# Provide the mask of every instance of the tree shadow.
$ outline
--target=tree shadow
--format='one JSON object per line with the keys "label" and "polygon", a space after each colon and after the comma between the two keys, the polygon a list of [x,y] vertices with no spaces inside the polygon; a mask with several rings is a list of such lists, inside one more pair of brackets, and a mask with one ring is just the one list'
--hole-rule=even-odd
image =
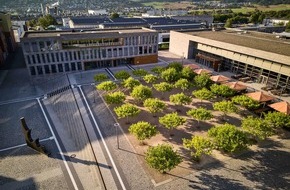
{"label": "tree shadow", "polygon": [[241,126],[241,119],[239,118],[228,115],[218,115],[220,116],[215,116],[216,122],[216,123],[221,124],[229,123],[230,124],[237,126]]}
{"label": "tree shadow", "polygon": [[195,102],[191,105],[193,105],[197,108],[205,108],[209,110],[213,110],[213,106],[211,102],[199,101],[200,102]]}
{"label": "tree shadow", "polygon": [[255,189],[288,189],[290,186],[289,176],[290,176],[290,163],[289,161],[290,153],[282,150],[278,150],[272,149],[273,150],[266,149],[268,150],[263,150],[251,155],[251,157],[248,162],[249,164],[241,167],[241,173],[249,180],[256,184]]}
{"label": "tree shadow", "polygon": [[190,131],[194,130],[195,131],[207,131],[215,125],[209,122],[211,121],[208,122],[204,121],[201,121],[198,123],[199,122],[193,119],[187,119],[187,121],[185,125],[184,124],[185,128],[186,129]]}
{"label": "tree shadow", "polygon": [[190,180],[191,184],[187,185],[192,189],[205,189],[205,185],[206,187],[206,189],[212,189],[219,190],[232,189],[239,190],[250,189],[246,187],[238,180],[230,179],[223,177],[219,175],[211,175],[207,173],[203,172],[198,176],[197,177],[199,181],[197,182]]}

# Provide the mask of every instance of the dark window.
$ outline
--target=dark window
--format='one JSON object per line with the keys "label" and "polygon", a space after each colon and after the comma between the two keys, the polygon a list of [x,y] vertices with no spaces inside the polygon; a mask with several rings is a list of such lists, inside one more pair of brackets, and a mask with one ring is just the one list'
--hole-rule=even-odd
{"label": "dark window", "polygon": [[50,72],[49,65],[44,65],[44,69],[46,74],[49,74]]}
{"label": "dark window", "polygon": [[82,70],[82,67],[81,62],[78,62],[77,64],[78,70]]}
{"label": "dark window", "polygon": [[35,67],[30,67],[30,74],[32,75],[36,75]]}
{"label": "dark window", "polygon": [[37,69],[38,75],[42,75],[43,73],[43,71],[42,66],[37,66]]}
{"label": "dark window", "polygon": [[70,70],[69,67],[69,63],[65,63],[65,70],[66,72]]}
{"label": "dark window", "polygon": [[55,62],[54,53],[51,53],[52,61],[53,62]]}
{"label": "dark window", "polygon": [[63,72],[63,68],[62,64],[58,64],[58,68],[59,72]]}
{"label": "dark window", "polygon": [[75,63],[73,63],[75,62],[71,63],[71,67],[72,71],[75,71],[76,69]]}
{"label": "dark window", "polygon": [[55,65],[51,65],[51,67],[52,73],[56,73],[57,72],[56,69],[56,65],[54,64]]}
{"label": "dark window", "polygon": [[47,55],[47,59],[48,63],[52,62],[50,60],[49,54],[45,54]]}
{"label": "dark window", "polygon": [[35,55],[37,56],[37,63],[41,63],[40,56],[39,54]]}

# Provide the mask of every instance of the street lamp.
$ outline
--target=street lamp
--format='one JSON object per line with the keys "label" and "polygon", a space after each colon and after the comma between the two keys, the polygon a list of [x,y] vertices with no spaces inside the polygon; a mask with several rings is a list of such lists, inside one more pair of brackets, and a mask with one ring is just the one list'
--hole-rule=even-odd
{"label": "street lamp", "polygon": [[119,136],[118,131],[118,127],[121,125],[119,123],[115,123],[114,125],[115,129],[115,132],[117,144],[117,148],[119,149],[119,137],[118,134]]}

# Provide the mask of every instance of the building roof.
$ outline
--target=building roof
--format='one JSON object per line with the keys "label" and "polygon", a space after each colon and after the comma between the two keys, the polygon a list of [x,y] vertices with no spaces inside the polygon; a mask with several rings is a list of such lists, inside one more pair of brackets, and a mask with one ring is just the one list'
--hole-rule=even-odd
{"label": "building roof", "polygon": [[102,23],[111,22],[107,17],[73,17],[75,18],[71,18],[72,22],[77,25],[89,25],[94,24],[92,25],[97,25]]}
{"label": "building roof", "polygon": [[279,54],[283,55],[290,56],[290,41],[288,40],[277,39],[275,35],[263,33],[255,32],[249,32],[243,33],[245,32],[227,31],[215,31],[217,32],[209,31],[202,31],[200,32],[185,32],[188,34],[199,37],[217,41],[228,43],[232,44],[246,47],[260,50]]}
{"label": "building roof", "polygon": [[122,34],[142,33],[155,33],[155,32],[147,30],[142,29],[138,29],[122,30],[118,29],[120,30],[102,30],[96,31],[98,30],[92,31],[75,32],[69,31],[33,31],[25,32],[23,36],[23,38],[34,38],[51,37],[55,37],[72,38],[76,37],[77,38],[85,37],[98,34],[100,36],[116,36]]}

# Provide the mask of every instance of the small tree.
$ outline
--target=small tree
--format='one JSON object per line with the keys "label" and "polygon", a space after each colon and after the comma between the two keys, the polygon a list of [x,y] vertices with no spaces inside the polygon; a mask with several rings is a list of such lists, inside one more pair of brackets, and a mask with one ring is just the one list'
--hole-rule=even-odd
{"label": "small tree", "polygon": [[119,119],[124,118],[126,118],[127,120],[127,124],[128,122],[128,118],[131,117],[133,117],[139,114],[140,113],[140,109],[139,109],[135,106],[131,104],[124,104],[118,107],[114,108],[114,110]]}
{"label": "small tree", "polygon": [[218,149],[222,149],[226,152],[234,152],[246,149],[248,146],[248,141],[247,136],[243,131],[239,130],[233,125],[227,124],[225,124],[220,126],[216,126],[210,129],[208,132],[209,137],[212,137],[213,139],[214,144],[216,145]]}
{"label": "small tree", "polygon": [[173,128],[177,128],[178,126],[183,125],[186,121],[186,119],[181,117],[175,112],[173,113],[164,115],[163,117],[159,117],[159,123],[163,125],[167,128],[171,130],[173,130]]}
{"label": "small tree", "polygon": [[227,28],[231,28],[233,23],[233,19],[232,18],[228,18],[226,21],[225,26]]}
{"label": "small tree", "polygon": [[177,81],[180,77],[180,74],[176,71],[177,70],[173,68],[169,68],[165,70],[161,73],[161,78],[165,80],[167,82],[173,82]]}
{"label": "small tree", "polygon": [[157,134],[157,132],[158,132],[156,127],[147,122],[141,121],[137,122],[139,123],[132,124],[129,128],[129,132],[132,134],[137,137],[137,139],[142,143],[140,144],[145,144],[142,142],[146,139],[149,139]]}
{"label": "small tree", "polygon": [[152,74],[148,74],[144,76],[143,79],[146,83],[153,83],[157,81],[158,79],[158,77]]}
{"label": "small tree", "polygon": [[255,118],[251,116],[248,117],[243,119],[242,122],[242,129],[252,135],[255,139],[262,140],[263,140],[268,137],[272,135],[273,133],[273,128],[266,122],[259,118]]}
{"label": "small tree", "polygon": [[202,90],[197,90],[192,92],[192,95],[201,100],[201,101],[204,100],[209,100],[213,98],[214,96],[212,92],[205,88],[200,89]]}
{"label": "small tree", "polygon": [[251,98],[245,95],[238,95],[240,96],[236,96],[232,98],[232,100],[233,102],[242,106],[246,108],[251,110],[256,109],[260,107],[260,103],[258,101],[254,100]]}
{"label": "small tree", "polygon": [[102,74],[97,74],[94,76],[94,80],[97,82],[103,82],[101,81],[109,80],[109,78],[106,74],[100,73]]}
{"label": "small tree", "polygon": [[209,120],[213,118],[213,116],[211,112],[211,111],[208,110],[203,108],[200,108],[196,109],[192,109],[187,112],[187,115],[197,120],[199,125],[200,120],[201,121]]}
{"label": "small tree", "polygon": [[123,92],[119,91],[116,92],[110,93],[109,93],[104,97],[106,102],[109,104],[120,104],[124,102],[126,98],[125,94]]}
{"label": "small tree", "polygon": [[144,103],[144,107],[146,107],[151,113],[155,113],[163,111],[165,107],[165,103],[160,100],[156,98],[149,98],[145,100]]}
{"label": "small tree", "polygon": [[134,77],[130,77],[128,78],[123,81],[123,85],[125,88],[132,89],[136,86],[139,86],[140,84],[139,80],[132,78]]}
{"label": "small tree", "polygon": [[149,147],[146,153],[145,159],[147,163],[150,167],[155,169],[162,173],[165,173],[165,171],[169,171],[173,169],[179,164],[182,162],[182,159],[180,155],[175,151],[173,149],[171,146],[163,144],[164,145],[158,145],[154,147]]}
{"label": "small tree", "polygon": [[117,84],[111,81],[105,81],[96,86],[97,89],[100,90],[109,91],[113,90],[117,88]]}
{"label": "small tree", "polygon": [[133,71],[132,70],[133,75],[141,77],[146,75],[149,74],[148,71],[147,71],[143,69],[137,69]]}
{"label": "small tree", "polygon": [[170,84],[166,82],[162,82],[158,84],[153,84],[153,87],[158,91],[162,92],[162,93],[172,90],[173,86]]}
{"label": "small tree", "polygon": [[183,93],[177,93],[179,94],[170,95],[169,100],[170,98],[170,102],[174,103],[176,105],[181,105],[188,104],[193,100],[188,96],[187,96]]}
{"label": "small tree", "polygon": [[130,77],[130,74],[126,71],[122,70],[115,73],[115,78],[119,80],[124,80]]}
{"label": "small tree", "polygon": [[202,73],[202,74],[195,76],[194,81],[196,85],[200,88],[209,87],[212,83],[212,82],[209,75],[205,73]]}
{"label": "small tree", "polygon": [[189,89],[191,87],[191,83],[186,79],[179,79],[179,80],[175,82],[174,86],[176,87],[174,88],[179,88],[183,90],[183,91]]}
{"label": "small tree", "polygon": [[112,19],[119,18],[119,14],[115,12],[113,13],[111,13],[110,18]]}
{"label": "small tree", "polygon": [[181,72],[183,68],[183,65],[179,62],[173,62],[169,63],[170,64],[166,67],[169,68],[174,68],[177,72]]}
{"label": "small tree", "polygon": [[209,155],[210,155],[213,149],[213,144],[210,139],[200,136],[192,136],[192,139],[183,139],[183,146],[188,149],[191,150],[191,155],[195,161],[199,161],[201,156],[204,154]]}
{"label": "small tree", "polygon": [[224,118],[227,114],[237,112],[238,108],[232,103],[234,102],[228,101],[220,101],[222,102],[218,102],[214,103],[213,107],[214,109],[215,110],[223,112],[223,119],[226,119]]}
{"label": "small tree", "polygon": [[225,85],[212,84],[210,88],[212,92],[216,95],[226,97],[230,97],[234,95],[235,93],[235,91],[231,89],[231,88]]}
{"label": "small tree", "polygon": [[184,78],[188,80],[189,81],[193,81],[195,76],[196,76],[196,75],[190,67],[184,67],[181,72],[182,78]]}
{"label": "small tree", "polygon": [[148,98],[152,97],[152,92],[151,88],[150,88],[146,86],[141,85],[134,87],[130,95],[134,98],[139,101],[143,101]]}
{"label": "small tree", "polygon": [[159,76],[160,74],[161,76],[161,73],[165,70],[167,69],[165,67],[157,66],[153,68],[152,67],[151,71]]}
{"label": "small tree", "polygon": [[290,116],[284,113],[278,112],[269,112],[263,116],[265,116],[265,121],[267,121],[270,125],[271,126],[275,128],[279,128],[283,127],[290,128]]}

